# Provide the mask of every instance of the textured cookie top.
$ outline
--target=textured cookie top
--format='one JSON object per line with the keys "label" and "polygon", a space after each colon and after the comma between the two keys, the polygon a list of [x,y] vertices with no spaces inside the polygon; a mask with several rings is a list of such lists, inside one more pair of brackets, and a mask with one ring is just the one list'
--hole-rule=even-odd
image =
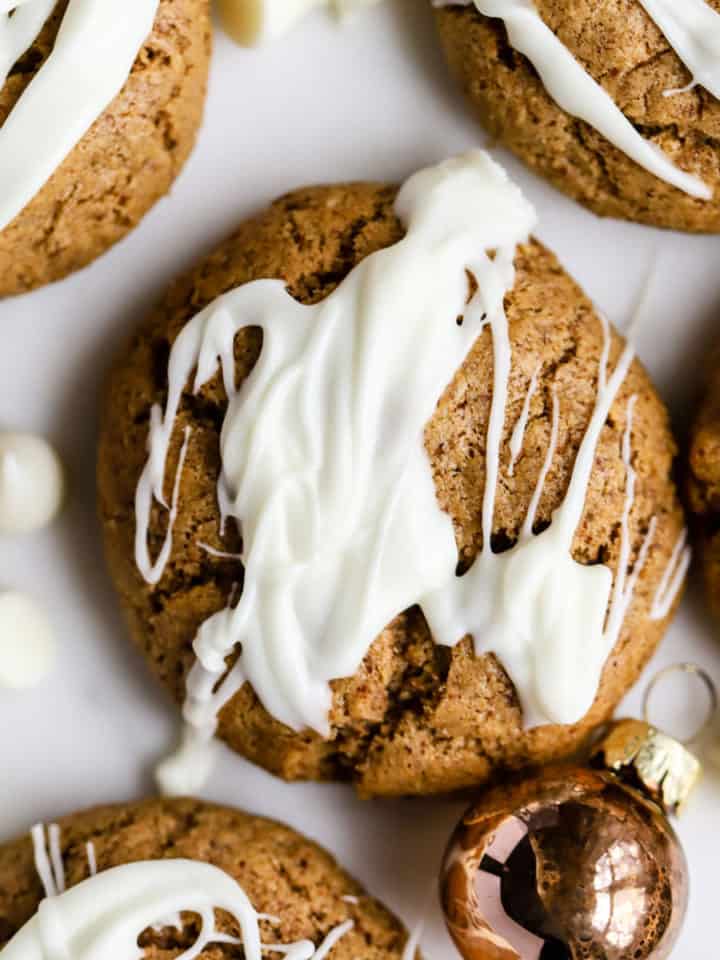
{"label": "textured cookie top", "polygon": [[[559,108],[526,58],[512,47],[502,21],[484,17],[473,7],[445,7],[436,12],[441,38],[449,63],[485,125],[531,165],[561,189],[603,215],[617,216],[658,225],[699,231],[720,229],[720,102],[701,85],[668,97],[665,92],[686,89],[692,78],[666,37],[637,0],[537,0],[535,5],[544,22],[591,77],[600,84],[640,135],[658,146],[676,166],[695,175],[715,192],[710,202],[688,196],[644,170],[589,125]],[[720,0],[706,0],[711,10],[720,12]]]}
{"label": "textured cookie top", "polygon": [[[99,873],[123,864],[149,860],[186,859],[210,863],[224,871],[242,887],[257,912],[275,916],[277,920],[261,920],[261,936],[265,943],[289,943],[308,938],[318,945],[331,930],[350,919],[355,925],[333,947],[332,958],[364,958],[374,960],[401,956],[405,936],[402,926],[386,909],[366,894],[323,849],[283,825],[244,813],[191,800],[166,801],[152,800],[140,803],[99,808],[59,820],[61,850],[68,888],[88,878],[89,872],[86,844],[91,841]],[[0,948],[35,914],[44,890],[35,868],[30,835],[0,846]],[[198,936],[197,918],[188,916],[183,932],[171,926],[145,932],[140,940],[148,957],[161,957],[189,947]],[[235,936],[239,933],[227,916],[219,915],[218,930]],[[226,956],[226,948],[217,945],[206,948],[201,957],[214,958]]]}
{"label": "textured cookie top", "polygon": [[[648,620],[653,597],[683,525],[671,475],[675,449],[664,410],[640,365],[634,362],[603,430],[573,556],[581,563],[603,563],[614,569],[618,561],[626,479],[622,450],[628,399],[637,395],[631,448],[638,482],[631,520],[631,562],[635,561],[654,515],[658,526],[615,654],[608,661],[595,707],[584,723],[572,728],[546,727],[523,734],[519,706],[508,677],[491,653],[476,658],[467,640],[451,650],[436,647],[417,608],[402,615],[376,640],[356,677],[335,682],[329,741],[311,733],[295,734],[269,718],[246,685],[220,715],[220,733],[234,748],[287,777],[355,778],[364,791],[392,793],[446,790],[483,780],[495,765],[560,754],[577,745],[593,723],[606,716],[633,680],[660,636],[662,624]],[[172,445],[165,492],[169,496],[185,426],[193,426],[180,486],[173,552],[161,582],[152,589],[141,578],[133,560],[134,495],[145,454],[150,406],[165,399],[168,349],[188,318],[224,291],[261,277],[283,277],[292,295],[309,304],[327,296],[362,257],[399,239],[403,233],[393,211],[395,188],[360,184],[298,190],[243,226],[191,275],[178,283],[120,359],[109,386],[99,462],[100,502],[109,561],[136,639],[176,698],[183,698],[185,676],[192,663],[191,641],[200,624],[225,604],[242,571],[237,560],[207,551],[238,554],[241,543],[236,529],[219,540],[216,483],[219,466],[218,435],[227,400],[217,377],[195,396],[185,393]],[[565,496],[575,457],[596,401],[599,362],[604,347],[603,328],[588,301],[549,252],[535,242],[518,250],[516,284],[506,303],[513,354],[492,547],[504,551],[516,541],[546,456],[551,431],[553,387],[562,398],[557,450],[538,509],[537,528],[543,529]],[[481,511],[485,474],[484,454],[492,389],[492,344],[488,330],[477,341],[442,398],[424,436],[440,504],[453,520],[462,570],[470,566],[482,543]],[[244,328],[234,341],[238,384],[253,366],[261,347],[260,331]],[[509,442],[536,369],[539,385],[531,401],[525,442],[511,477]],[[165,535],[166,515],[156,509],[150,528],[150,548],[157,552]],[[610,367],[616,365],[622,343],[612,336]]]}
{"label": "textured cookie top", "polygon": [[[0,297],[25,291],[55,280],[89,262],[136,225],[148,208],[165,193],[187,157],[201,118],[211,43],[208,0],[159,0],[152,30],[142,44],[125,85],[30,202],[0,234]],[[0,126],[8,120],[32,81],[39,75],[52,52],[67,8],[67,0],[59,1],[35,40],[11,68],[5,84],[0,85]]]}

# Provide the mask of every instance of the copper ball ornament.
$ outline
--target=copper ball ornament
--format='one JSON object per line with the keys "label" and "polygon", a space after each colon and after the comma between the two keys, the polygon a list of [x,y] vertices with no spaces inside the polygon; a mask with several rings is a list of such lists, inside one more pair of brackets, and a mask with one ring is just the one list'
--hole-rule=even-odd
{"label": "copper ball ornament", "polygon": [[441,899],[449,932],[465,960],[661,960],[668,957],[680,931],[687,907],[688,871],[684,853],[660,805],[610,772],[579,767],[562,767],[499,785],[484,792],[458,825],[447,851],[441,875]]}

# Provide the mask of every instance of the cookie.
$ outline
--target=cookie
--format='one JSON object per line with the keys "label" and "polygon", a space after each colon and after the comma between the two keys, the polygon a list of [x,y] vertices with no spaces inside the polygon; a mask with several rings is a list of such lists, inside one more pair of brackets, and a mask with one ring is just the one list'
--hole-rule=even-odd
{"label": "cookie", "polygon": [[[99,504],[108,563],[134,638],[153,670],[201,733],[209,694],[231,667],[218,710],[218,733],[233,749],[285,779],[352,780],[363,795],[449,792],[482,783],[499,769],[552,761],[578,750],[629,689],[655,648],[676,603],[685,566],[670,563],[685,528],[672,476],[676,450],[666,411],[644,370],[548,249],[531,239],[514,250],[515,275],[492,329],[462,312],[467,282],[462,258],[444,304],[442,255],[455,260],[453,244],[434,246],[410,286],[403,287],[403,256],[412,255],[432,217],[425,209],[406,235],[399,213],[436,180],[440,233],[452,235],[450,211],[485,229],[482,211],[495,201],[501,226],[513,218],[496,195],[511,189],[491,162],[471,159],[421,172],[402,188],[362,182],[297,190],[246,222],[195,270],[177,282],[119,357],[108,383],[99,450]],[[254,557],[255,528],[241,517],[222,526],[218,501],[221,447],[233,432],[222,375],[209,375],[208,361],[220,355],[236,413],[249,403],[250,433],[269,411],[255,411],[248,379],[262,354],[263,332],[246,325],[234,336],[234,359],[222,345],[232,301],[218,300],[218,335],[204,356],[204,385],[194,392],[178,364],[197,314],[221,295],[277,298],[277,312],[296,310],[286,335],[288,344],[308,315],[298,304],[335,306],[350,290],[365,290],[368,303],[394,303],[395,321],[380,310],[378,329],[404,321],[403,295],[425,302],[424,285],[432,292],[437,279],[441,336],[463,336],[467,346],[436,396],[422,394],[414,349],[431,344],[421,364],[432,363],[434,329],[419,307],[423,333],[370,354],[368,388],[380,394],[386,358],[399,357],[392,412],[379,418],[383,441],[369,488],[383,490],[385,462],[396,457],[388,417],[398,424],[409,396],[413,413],[428,409],[423,446],[413,437],[406,460],[421,455],[435,514],[423,512],[425,489],[411,490],[398,499],[424,521],[399,544],[401,563],[409,571],[448,547],[434,527],[451,538],[449,580],[433,599],[398,609],[362,655],[351,676],[334,675],[328,687],[327,728],[311,719],[323,709],[324,685],[303,703],[305,723],[276,719],[300,689],[306,666],[291,630],[274,636],[281,672],[259,677],[261,696],[243,678],[248,650],[214,645],[243,602],[241,553]],[[536,666],[515,657],[499,629],[445,626],[443,616],[465,586],[469,608],[490,585],[499,618],[530,616],[529,629],[517,641],[530,643]],[[144,489],[148,442],[169,439],[167,467],[161,475],[165,508]],[[302,617],[308,596],[320,603],[325,583],[294,592],[290,574],[281,576],[273,610],[293,606]],[[352,647],[360,613],[323,641],[322,669]],[[280,458],[297,447],[295,422],[288,441],[279,422],[257,437],[258,448]],[[546,722],[558,704],[583,686],[589,696],[572,722]],[[341,560],[324,569],[339,604],[364,592],[337,575]],[[581,519],[570,523],[568,551],[542,553],[563,529],[572,500]],[[176,419],[163,420],[171,355],[179,406]],[[578,636],[564,632],[568,596],[582,596]],[[512,358],[506,378],[494,370],[493,351],[506,333]],[[317,433],[331,410],[350,433],[342,396],[319,406]],[[504,249],[476,266],[480,276],[514,254]],[[348,344],[371,340],[370,326],[348,326]],[[541,725],[526,729],[535,696],[547,712]],[[138,569],[146,535],[155,572]],[[353,505],[341,486],[338,525]],[[221,654],[217,677],[203,674],[203,664]],[[247,641],[264,616],[258,607],[247,622]],[[385,572],[382,587],[390,590],[405,571]],[[484,184],[475,209],[471,172]],[[274,329],[271,354],[287,345]],[[674,589],[659,591],[669,569]],[[328,482],[336,466],[331,462],[319,477]],[[483,534],[486,513],[492,516],[492,535]],[[275,277],[283,282],[255,285],[251,281]],[[297,521],[315,509],[309,498]],[[562,633],[567,650],[552,647]],[[470,232],[469,249],[483,248]],[[450,191],[461,186],[457,209]],[[248,315],[259,324],[257,302]]]}
{"label": "cookie", "polygon": [[[0,208],[0,296],[22,293],[59,279],[91,262],[135,227],[154,203],[167,193],[191,151],[201,119],[206,89],[211,39],[208,0],[143,0],[128,11],[110,7],[93,21],[89,11],[74,10],[72,19],[65,18],[68,2],[60,0],[43,26],[38,18],[39,0],[30,0],[13,12],[0,15],[0,35],[18,57],[5,79],[0,61],[0,178],[4,182]],[[76,48],[88,50],[83,72],[77,72]]]}
{"label": "cookie", "polygon": [[[164,883],[153,891],[152,874],[138,872],[124,904],[122,884],[100,897],[88,887],[88,910],[81,911],[87,934],[93,921],[92,908],[101,902],[109,919],[125,919],[122,907],[130,907],[136,921],[143,906],[152,913],[152,892],[167,903],[171,893],[170,880],[188,910],[175,917],[155,916],[153,925],[136,931],[146,956],[157,957],[194,946],[200,934],[189,887],[194,868],[185,869],[178,888],[171,861],[194,861],[212,882],[220,881],[227,890],[238,884],[255,913],[264,915],[258,922],[263,943],[289,944],[308,939],[318,948],[329,934],[336,938],[332,958],[400,959],[406,935],[400,922],[347,875],[327,852],[286,826],[236,810],[189,799],[150,801],[102,807],[63,818],[49,830],[49,858],[45,866],[44,838],[34,831],[40,850],[34,850],[31,835],[0,845],[0,950],[37,912],[43,896],[70,891],[96,872],[96,880],[107,881],[111,870],[129,864],[164,862],[165,870],[154,872]],[[231,918],[227,901],[210,903],[217,908],[216,931],[238,938],[238,918]],[[211,941],[199,955],[205,958],[224,956],[227,949]],[[58,852],[62,868],[59,872],[52,854]],[[206,880],[203,892],[211,897],[213,890]],[[63,896],[58,898],[56,910],[62,910]],[[143,889],[143,904],[138,902],[138,891]],[[249,946],[246,955],[254,956]]]}
{"label": "cookie", "polygon": [[637,0],[535,0],[534,8],[518,0],[473,0],[467,5],[456,5],[449,0],[435,11],[440,38],[449,65],[485,129],[552,184],[598,214],[685,231],[716,232],[720,229],[720,90],[708,64],[698,55],[708,35],[720,35],[720,0],[706,0],[694,23],[683,5],[650,5]]}
{"label": "cookie", "polygon": [[720,378],[716,372],[717,350],[709,368],[709,374],[690,437],[687,476],[688,504],[694,519],[694,531],[703,567],[707,599],[714,614],[720,617],[720,525],[718,521],[720,514]]}

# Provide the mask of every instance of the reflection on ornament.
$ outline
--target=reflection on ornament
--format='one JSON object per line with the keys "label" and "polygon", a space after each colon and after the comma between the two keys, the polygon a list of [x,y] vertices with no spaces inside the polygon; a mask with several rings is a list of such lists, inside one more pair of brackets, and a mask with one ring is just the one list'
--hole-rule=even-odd
{"label": "reflection on ornament", "polygon": [[661,960],[668,957],[682,925],[687,905],[688,875],[684,853],[663,811],[654,801],[607,770],[562,767],[488,789],[460,822],[448,848],[441,878],[441,893],[448,929],[465,960],[582,960],[629,957],[639,960]]}
{"label": "reflection on ornament", "polygon": [[[590,756],[591,768],[565,766],[518,778],[484,791],[459,824],[448,847],[441,875],[440,892],[448,929],[465,960],[666,960],[681,930],[687,906],[688,874],[685,856],[666,815],[681,810],[702,773],[701,764],[685,745],[713,738],[712,758],[720,767],[720,740],[717,736],[719,694],[711,677],[695,663],[678,663],[659,672],[650,683],[644,697],[644,721],[624,719],[610,725]],[[683,741],[670,737],[649,722],[650,702],[661,681],[679,673],[702,684],[708,700],[701,725]]]}

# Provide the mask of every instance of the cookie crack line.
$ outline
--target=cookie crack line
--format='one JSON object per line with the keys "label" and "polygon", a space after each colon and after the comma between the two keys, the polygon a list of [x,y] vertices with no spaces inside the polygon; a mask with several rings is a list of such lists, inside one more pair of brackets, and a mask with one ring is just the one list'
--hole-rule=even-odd
{"label": "cookie crack line", "polygon": [[[708,201],[713,200],[713,190],[696,175],[677,166],[658,145],[644,137],[638,128],[622,111],[602,85],[593,78],[541,17],[532,0],[432,0],[435,7],[474,6],[481,15],[503,21],[510,45],[530,61],[540,78],[549,96],[568,114],[587,123],[634,162],[653,175],[697,200]],[[693,78],[689,88],[702,84],[716,99],[720,99],[720,15],[703,0],[637,0],[664,35]],[[669,95],[678,91],[665,91]]]}
{"label": "cookie crack line", "polygon": [[[148,459],[136,489],[136,565],[150,586],[160,584],[173,550],[173,526],[181,490],[182,454],[170,478],[165,469],[184,392],[194,372],[195,393],[220,372],[228,404],[221,437],[222,468],[217,490],[222,533],[226,519],[234,518],[241,530],[245,579],[240,599],[203,622],[193,643],[196,661],[187,679],[182,747],[158,771],[164,791],[192,794],[208,776],[219,712],[247,682],[268,712],[291,730],[311,729],[330,740],[331,681],[355,675],[376,636],[398,615],[418,603],[438,644],[450,647],[472,635],[476,654],[493,651],[513,682],[528,726],[579,722],[593,705],[605,662],[617,642],[640,573],[653,548],[654,523],[631,567],[629,522],[636,486],[630,450],[634,399],[627,401],[623,464],[626,480],[621,554],[629,561],[616,567],[582,564],[572,556],[600,437],[635,355],[629,343],[610,369],[610,324],[600,318],[603,348],[598,362],[596,402],[579,448],[567,492],[550,525],[536,529],[537,510],[557,452],[561,397],[552,392],[552,428],[544,461],[518,541],[503,553],[493,552],[492,539],[512,357],[504,299],[515,283],[514,262],[518,245],[526,242],[536,219],[532,208],[488,155],[478,151],[417,173],[401,189],[394,208],[406,231],[404,238],[361,261],[328,297],[308,307],[290,298],[282,281],[261,280],[234,289],[211,304],[182,328],[169,353],[167,402],[152,409]],[[458,552],[452,522],[439,506],[422,434],[438,400],[486,326],[490,334],[494,359],[491,407],[486,442],[481,548],[470,569],[457,577]],[[235,385],[235,333],[248,325],[263,329],[263,347],[255,367],[239,388]],[[158,555],[151,556],[147,536],[158,505],[166,510],[167,524]],[[467,275],[474,278],[473,296],[467,301]]]}

